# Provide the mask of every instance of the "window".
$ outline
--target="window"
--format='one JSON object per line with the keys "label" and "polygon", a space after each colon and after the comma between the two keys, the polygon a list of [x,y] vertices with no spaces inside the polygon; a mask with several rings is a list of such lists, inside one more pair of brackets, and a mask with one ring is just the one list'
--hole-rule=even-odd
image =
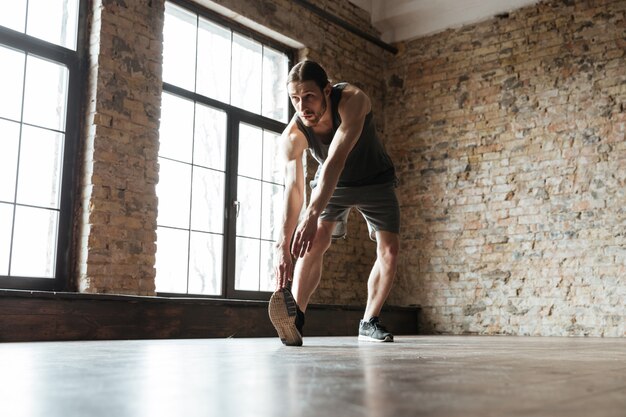
{"label": "window", "polygon": [[278,164],[277,142],[290,116],[286,82],[290,60],[286,48],[270,44],[267,40],[260,41],[258,36],[233,29],[219,17],[207,18],[208,13],[199,7],[192,10],[167,1],[164,31],[163,91],[160,133],[157,236],[156,287],[159,294],[186,294],[227,297],[264,298],[273,288],[273,244],[281,225],[284,183]]}
{"label": "window", "polygon": [[73,153],[78,127],[79,83],[80,53],[77,49],[79,34],[79,0],[16,0],[3,2],[0,8],[0,175],[0,288],[63,289],[69,272],[67,254],[69,249],[72,181],[71,177]]}

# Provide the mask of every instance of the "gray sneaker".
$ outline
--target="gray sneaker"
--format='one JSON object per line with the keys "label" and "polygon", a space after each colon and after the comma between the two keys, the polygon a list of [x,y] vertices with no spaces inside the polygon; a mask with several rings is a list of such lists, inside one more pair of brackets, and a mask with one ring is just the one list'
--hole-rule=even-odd
{"label": "gray sneaker", "polygon": [[359,333],[358,340],[362,341],[379,342],[393,342],[394,338],[392,334],[386,330],[386,329],[380,322],[378,317],[373,317],[366,321],[361,320],[359,326]]}

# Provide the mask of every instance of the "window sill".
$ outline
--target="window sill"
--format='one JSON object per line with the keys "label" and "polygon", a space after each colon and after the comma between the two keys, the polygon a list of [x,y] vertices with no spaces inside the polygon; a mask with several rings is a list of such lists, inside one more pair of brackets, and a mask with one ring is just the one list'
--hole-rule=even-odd
{"label": "window sill", "polygon": [[[0,342],[86,340],[210,338],[241,337],[274,337],[276,333],[267,316],[267,301],[258,301],[223,299],[131,296],[125,295],[9,290],[0,290]],[[306,336],[354,336],[364,307],[314,304],[309,306],[305,331]],[[382,315],[386,326],[397,335],[418,333],[418,323],[419,307],[390,307],[385,308]]]}

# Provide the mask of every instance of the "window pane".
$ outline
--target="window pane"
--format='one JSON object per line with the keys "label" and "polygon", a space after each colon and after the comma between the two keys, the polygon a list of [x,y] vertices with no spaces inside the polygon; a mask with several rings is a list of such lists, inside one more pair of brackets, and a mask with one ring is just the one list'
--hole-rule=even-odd
{"label": "window pane", "polygon": [[24,33],[25,29],[26,15],[26,8],[27,0],[12,0],[10,1],[5,1],[2,7],[2,13],[0,13],[0,26],[4,26],[13,30]]}
{"label": "window pane", "polygon": [[76,44],[78,17],[78,0],[28,0],[28,11],[27,34],[52,43],[74,50],[76,49]]}
{"label": "window pane", "polygon": [[60,192],[64,135],[56,132],[24,125],[22,129],[22,137],[20,150],[17,198],[18,203],[58,209],[60,202]]}
{"label": "window pane", "polygon": [[259,268],[260,242],[259,240],[243,238],[236,238],[236,251],[235,290],[251,290],[255,291],[259,290]]}
{"label": "window pane", "polygon": [[191,166],[187,164],[171,161],[159,158],[159,181],[156,188],[158,199],[158,214],[157,223],[161,226],[166,226],[184,228],[189,228],[189,215],[191,194]]}
{"label": "window pane", "polygon": [[226,113],[200,104],[196,104],[196,121],[194,145],[194,164],[223,171],[225,171],[226,151],[226,128],[227,120]]}
{"label": "window pane", "polygon": [[281,161],[280,148],[280,135],[269,131],[263,131],[263,180],[280,184],[284,183],[283,165]]}
{"label": "window pane", "polygon": [[244,236],[258,238],[260,237],[261,209],[261,181],[248,179],[243,177],[238,177],[238,199],[240,206],[239,213],[236,224],[238,236]]}
{"label": "window pane", "polygon": [[263,219],[261,226],[261,238],[268,240],[275,240],[280,229],[284,202],[283,197],[283,186],[281,186],[269,183],[263,183],[262,193],[262,212],[261,219]]}
{"label": "window pane", "polygon": [[200,19],[199,23],[198,42],[198,53],[197,84],[196,88],[198,93],[224,102],[229,104],[230,76],[231,52],[231,31],[227,29],[212,23],[204,19]]}
{"label": "window pane", "polygon": [[162,96],[162,102],[161,119],[159,131],[159,156],[170,158],[185,162],[192,163],[193,125],[193,101],[181,98],[164,92]]}
{"label": "window pane", "polygon": [[190,91],[194,91],[196,62],[195,63],[196,49],[196,32],[197,18],[195,14],[187,11],[168,2],[167,1],[165,9],[163,56],[163,81],[173,84]]}
{"label": "window pane", "polygon": [[10,252],[11,234],[13,215],[13,205],[0,203],[0,275],[8,275],[9,258]]}
{"label": "window pane", "polygon": [[208,232],[223,233],[224,214],[225,176],[224,172],[215,171],[199,167],[194,167],[193,174],[192,209],[192,217],[191,221],[192,229]]}
{"label": "window pane", "polygon": [[184,230],[180,230],[158,227],[157,232],[156,273],[155,285],[158,292],[187,293],[187,273],[189,232]]}
{"label": "window pane", "polygon": [[191,238],[189,276],[189,293],[193,294],[214,295],[221,295],[222,260],[222,256],[223,236],[205,233],[191,232]]}
{"label": "window pane", "polygon": [[261,108],[261,95],[262,87],[261,83],[262,53],[262,47],[259,43],[234,33],[233,36],[232,55],[232,73],[231,96],[231,104],[249,111],[260,114]]}
{"label": "window pane", "polygon": [[56,247],[58,223],[58,211],[16,206],[13,246],[10,275],[47,278],[53,278],[55,270]]}
{"label": "window pane", "polygon": [[28,55],[26,66],[26,86],[24,96],[24,113],[23,118],[24,122],[34,124],[39,126],[63,131],[65,127],[66,106],[68,79],[68,72],[67,68],[58,64]]}
{"label": "window pane", "polygon": [[10,202],[14,202],[15,193],[18,154],[19,134],[20,125],[18,123],[0,120],[0,179],[0,201]]}
{"label": "window pane", "polygon": [[18,121],[21,119],[22,98],[24,73],[25,53],[16,51],[0,46],[1,77],[0,78],[0,116]]}
{"label": "window pane", "polygon": [[260,252],[261,250],[260,261],[260,291],[274,291],[276,284],[274,274],[274,253],[273,242],[261,241],[260,246],[261,244]]}
{"label": "window pane", "polygon": [[288,60],[285,54],[276,51],[267,47],[263,47],[263,89],[262,93],[263,101],[263,108],[262,115],[283,122],[287,122],[288,114],[288,96],[286,84],[288,73]]}
{"label": "window pane", "polygon": [[239,175],[247,176],[252,178],[261,179],[262,173],[262,155],[263,145],[262,141],[263,137],[263,133],[262,129],[245,124],[240,124],[239,133],[239,147],[238,170]]}
{"label": "window pane", "polygon": [[[279,147],[280,135],[251,124],[240,123],[235,132],[229,132],[230,109],[221,110],[207,105],[205,100],[191,97],[189,102],[164,91],[161,123],[160,178],[157,190],[159,201],[158,226],[169,226],[188,230],[186,286],[172,287],[166,292],[217,295],[223,294],[223,256],[235,263],[235,289],[269,291],[273,290],[273,239],[282,216],[284,181]],[[164,37],[164,82],[221,102],[282,122],[287,122],[289,107],[286,88],[289,61],[286,55],[177,5],[166,2]],[[236,199],[239,205],[234,229],[235,247],[231,254],[225,246],[225,216],[231,209],[227,195]],[[230,162],[236,170],[229,172],[225,169]],[[235,189],[230,190],[232,182],[234,175],[237,181]],[[234,140],[236,145],[231,148],[227,140]],[[226,152],[239,149],[236,156]],[[232,137],[227,138],[228,133],[237,133]],[[191,119],[194,125],[190,134]],[[193,158],[188,158],[190,148]],[[192,100],[195,108],[190,110]]]}

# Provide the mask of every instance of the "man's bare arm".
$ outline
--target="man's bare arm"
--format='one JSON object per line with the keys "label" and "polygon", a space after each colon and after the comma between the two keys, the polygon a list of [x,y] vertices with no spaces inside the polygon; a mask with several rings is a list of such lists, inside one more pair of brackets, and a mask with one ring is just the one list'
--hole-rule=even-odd
{"label": "man's bare arm", "polygon": [[285,166],[285,195],[282,224],[276,245],[277,255],[276,269],[275,273],[277,278],[277,288],[283,288],[293,277],[293,267],[290,248],[291,238],[297,225],[302,206],[304,202],[304,176],[302,160],[307,143],[302,133],[298,131],[294,124],[290,123],[281,138],[282,155]]}

